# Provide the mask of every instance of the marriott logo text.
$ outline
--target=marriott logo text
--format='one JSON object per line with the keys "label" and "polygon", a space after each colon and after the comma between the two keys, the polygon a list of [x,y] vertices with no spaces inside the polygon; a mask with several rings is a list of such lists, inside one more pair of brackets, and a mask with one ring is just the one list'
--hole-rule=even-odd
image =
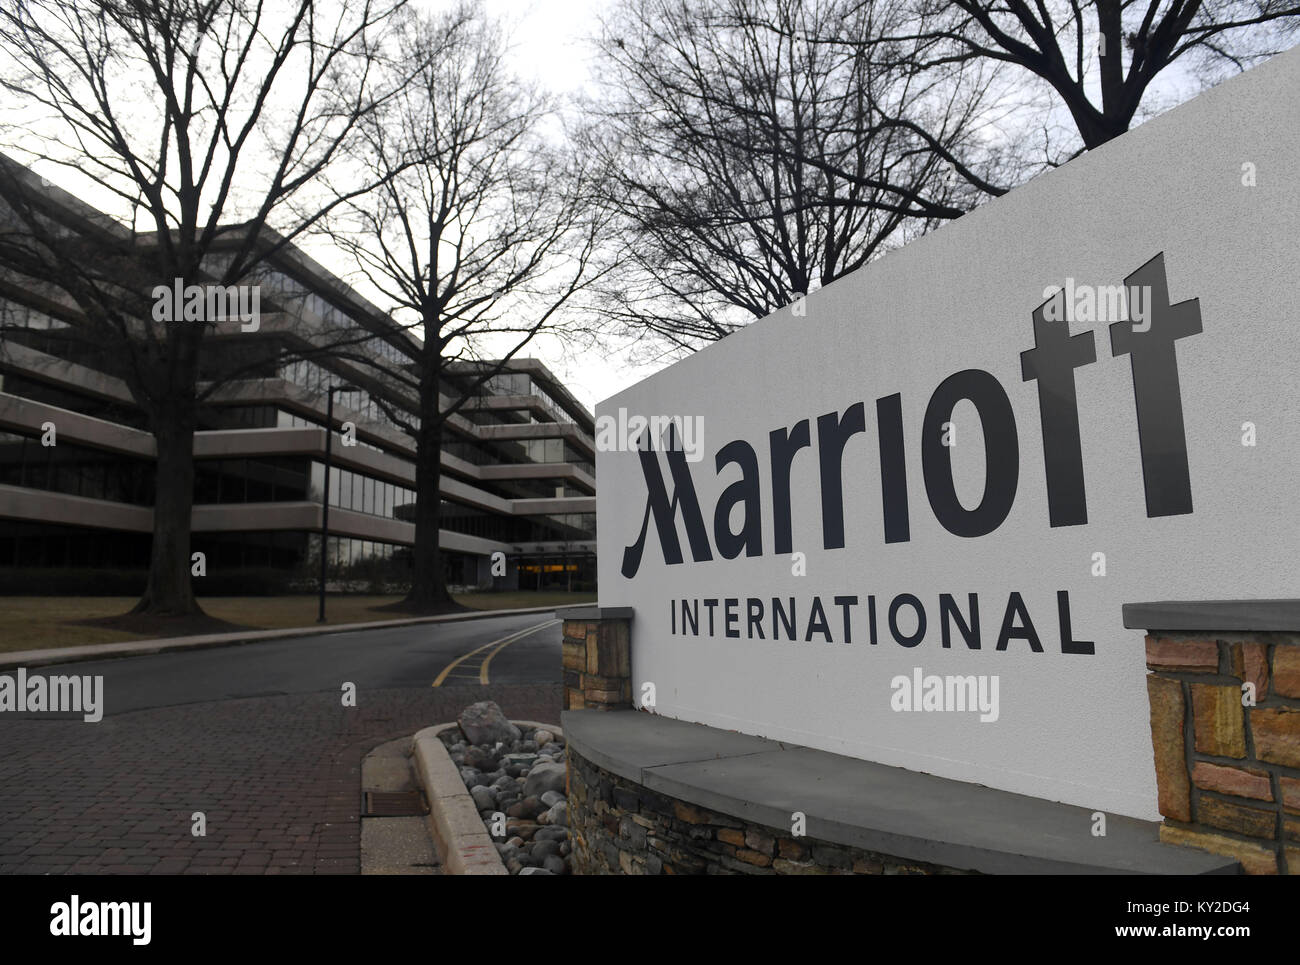
{"label": "marriott logo text", "polygon": [[[671,495],[656,451],[644,443],[637,454],[648,493],[639,534],[623,554],[621,573],[630,580],[639,571],[652,518],[666,565],[685,562],[676,520],[679,514],[694,562],[762,555],[767,545],[776,554],[792,554],[792,466],[797,453],[812,446],[811,419],[768,432],[771,534],[765,537],[759,454],[744,438],[728,442],[715,453],[716,473],[734,464],[742,476],[723,490],[713,511],[712,542],[683,448],[669,444],[665,455],[672,481]],[[928,400],[920,436],[924,489],[933,515],[948,533],[974,539],[992,533],[1007,519],[1019,484],[1020,448],[1014,412],[1004,387],[987,370],[965,369],[942,381]],[[1163,255],[1159,254],[1125,278],[1125,287],[1148,293],[1141,326],[1128,318],[1109,324],[1111,356],[1128,356],[1132,374],[1147,515],[1152,518],[1192,513],[1192,495],[1175,343],[1203,331],[1198,300],[1170,304]],[[1032,313],[1035,346],[1020,353],[1022,380],[1036,382],[1043,439],[1049,440],[1044,456],[1050,526],[1060,527],[1086,524],[1088,516],[1075,372],[1098,361],[1094,331],[1071,335],[1067,325],[1048,316],[1049,300]],[[841,411],[816,416],[822,543],[827,550],[845,546],[842,464],[847,443],[867,428],[865,404],[858,402]],[[895,393],[875,400],[884,542],[910,542],[912,509],[906,471],[901,394]],[[958,498],[952,470],[952,454],[942,431],[963,399],[973,404],[981,420],[985,450],[985,485],[980,504],[968,510]],[[733,509],[741,508],[739,531],[732,526]]]}

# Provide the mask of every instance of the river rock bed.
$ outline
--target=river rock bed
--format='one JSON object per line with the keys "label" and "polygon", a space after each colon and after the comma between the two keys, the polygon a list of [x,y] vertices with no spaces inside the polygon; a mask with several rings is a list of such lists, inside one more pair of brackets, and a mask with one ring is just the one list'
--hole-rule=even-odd
{"label": "river rock bed", "polygon": [[458,728],[448,728],[439,735],[465,783],[506,867],[511,874],[569,874],[571,849],[567,820],[565,741],[546,727],[519,727],[509,721],[495,703],[484,702],[468,706],[458,719]]}

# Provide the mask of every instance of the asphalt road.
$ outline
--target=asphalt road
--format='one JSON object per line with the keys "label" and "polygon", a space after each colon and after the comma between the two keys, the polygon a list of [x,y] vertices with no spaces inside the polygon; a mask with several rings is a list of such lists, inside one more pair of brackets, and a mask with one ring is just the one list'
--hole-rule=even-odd
{"label": "asphalt road", "polygon": [[[328,692],[340,693],[344,682],[355,683],[360,700],[368,690],[431,686],[445,668],[460,657],[488,644],[485,649],[461,662],[442,682],[442,686],[479,683],[481,661],[491,653],[487,684],[558,683],[561,679],[561,624],[549,613],[528,614],[296,638],[231,647],[62,664],[38,672],[50,674],[104,675],[105,716],[140,710],[240,698]],[[493,643],[538,625],[542,628],[508,643],[493,655]]]}
{"label": "asphalt road", "polygon": [[[468,703],[494,699],[511,718],[559,723],[562,697],[560,627],[550,614],[536,613],[292,639],[234,647],[30,668],[34,674],[103,674],[105,715],[97,724],[73,716],[0,713],[0,874],[356,874],[360,869],[360,786],[362,757],[380,743],[407,737],[424,726],[453,720]],[[343,683],[356,684],[357,706],[342,705]],[[198,812],[206,819],[204,834],[196,835],[193,821]]]}

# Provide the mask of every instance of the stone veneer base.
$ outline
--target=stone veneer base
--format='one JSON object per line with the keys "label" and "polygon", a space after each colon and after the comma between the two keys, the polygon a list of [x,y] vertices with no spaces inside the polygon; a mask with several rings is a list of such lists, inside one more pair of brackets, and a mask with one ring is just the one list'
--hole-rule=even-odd
{"label": "stone veneer base", "polygon": [[1148,631],[1145,640],[1150,722],[1163,841],[1235,858],[1251,874],[1300,874],[1300,600],[1162,601],[1124,605],[1125,626]]}
{"label": "stone veneer base", "polygon": [[[1237,860],[1161,843],[1158,824],[1109,814],[1106,837],[1094,837],[1092,811],[640,712],[577,710],[561,715],[568,744],[570,821],[575,873],[918,874],[951,873],[1129,873],[1178,874],[1237,873]],[[803,836],[792,833],[797,811],[804,816]]]}

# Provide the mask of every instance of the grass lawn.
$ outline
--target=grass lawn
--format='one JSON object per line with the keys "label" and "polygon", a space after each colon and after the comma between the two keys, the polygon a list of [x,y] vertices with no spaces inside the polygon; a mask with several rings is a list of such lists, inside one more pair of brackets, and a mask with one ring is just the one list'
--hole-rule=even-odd
{"label": "grass lawn", "polygon": [[[123,642],[150,636],[117,629],[77,625],[77,621],[114,616],[128,612],[137,600],[133,597],[0,597],[0,652],[77,645]],[[310,594],[278,597],[200,598],[200,604],[209,616],[245,627],[275,629],[315,625],[319,598]],[[454,596],[457,602],[472,609],[489,610],[548,606],[572,606],[596,601],[595,594],[520,591],[497,593],[473,593]],[[330,625],[410,618],[410,614],[377,611],[373,608],[397,602],[399,596],[328,596],[327,613]]]}

